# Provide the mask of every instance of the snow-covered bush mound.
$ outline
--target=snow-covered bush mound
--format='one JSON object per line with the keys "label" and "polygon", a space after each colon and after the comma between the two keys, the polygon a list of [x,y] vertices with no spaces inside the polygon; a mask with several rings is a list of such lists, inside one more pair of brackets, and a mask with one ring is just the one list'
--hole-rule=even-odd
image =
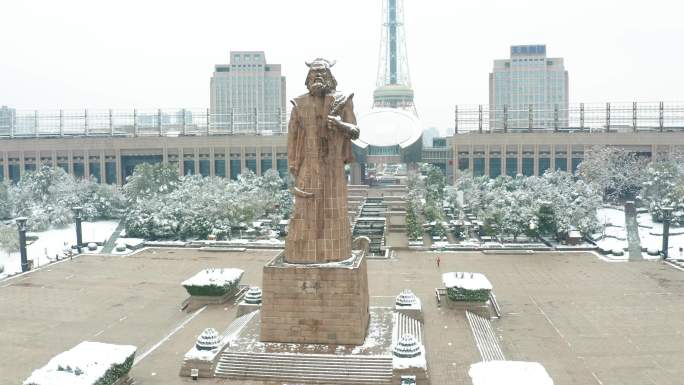
{"label": "snow-covered bush mound", "polygon": [[129,345],[118,345],[84,341],[73,348],[54,357],[43,367],[34,371],[29,378],[24,381],[22,385],[110,385],[128,374],[132,366],[137,347]]}
{"label": "snow-covered bush mound", "polygon": [[489,300],[489,295],[493,287],[486,276],[480,273],[460,272],[449,272],[442,275],[443,284],[447,289],[447,295],[449,299],[456,301],[476,301],[483,302]]}
{"label": "snow-covered bush mound", "polygon": [[190,295],[197,296],[222,296],[236,289],[244,272],[243,270],[234,268],[213,268],[203,270],[185,281],[182,284]]}
{"label": "snow-covered bush mound", "polygon": [[554,385],[553,381],[541,364],[534,362],[512,361],[490,361],[486,362],[479,362],[471,365],[469,371],[469,376],[471,377],[473,385]]}

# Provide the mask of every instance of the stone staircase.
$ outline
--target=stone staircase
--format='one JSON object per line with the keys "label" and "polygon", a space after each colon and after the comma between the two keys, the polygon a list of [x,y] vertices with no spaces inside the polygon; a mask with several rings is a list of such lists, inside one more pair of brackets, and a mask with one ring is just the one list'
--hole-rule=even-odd
{"label": "stone staircase", "polygon": [[226,351],[221,354],[215,372],[216,377],[228,378],[242,380],[254,380],[280,382],[327,384],[391,384],[392,378],[392,356],[360,356],[317,354],[258,353]]}
{"label": "stone staircase", "polygon": [[394,345],[402,335],[408,334],[412,335],[417,341],[417,342],[422,344],[422,325],[420,321],[404,314],[400,313],[396,313],[395,323],[393,328],[392,341]]}

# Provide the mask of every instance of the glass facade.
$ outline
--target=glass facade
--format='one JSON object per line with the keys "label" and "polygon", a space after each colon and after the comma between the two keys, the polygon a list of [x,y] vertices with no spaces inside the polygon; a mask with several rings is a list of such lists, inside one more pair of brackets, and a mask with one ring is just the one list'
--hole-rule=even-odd
{"label": "glass facade", "polygon": [[517,158],[513,158],[509,157],[510,158],[506,158],[506,175],[513,177],[517,176]]}

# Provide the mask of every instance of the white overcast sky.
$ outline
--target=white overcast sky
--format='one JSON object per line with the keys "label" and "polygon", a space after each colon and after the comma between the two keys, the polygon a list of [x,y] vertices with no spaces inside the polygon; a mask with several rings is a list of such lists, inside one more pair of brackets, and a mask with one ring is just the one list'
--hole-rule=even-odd
{"label": "white overcast sky", "polygon": [[[305,61],[319,56],[338,60],[335,72],[341,91],[356,93],[356,107],[361,112],[370,108],[377,73],[382,0],[249,0],[197,1],[2,0],[0,10],[0,104],[20,109],[127,108],[205,108],[209,102],[209,80],[215,64],[229,62],[229,50],[264,50],[269,63],[282,63],[289,99],[304,92]],[[508,57],[510,44],[546,44],[549,57],[563,57],[570,77],[570,102],[684,100],[684,3],[678,0],[623,1],[605,0],[405,0],[405,20],[410,70],[418,111],[426,127],[436,126],[443,130],[452,126],[454,105],[488,103],[488,75],[494,59]]]}

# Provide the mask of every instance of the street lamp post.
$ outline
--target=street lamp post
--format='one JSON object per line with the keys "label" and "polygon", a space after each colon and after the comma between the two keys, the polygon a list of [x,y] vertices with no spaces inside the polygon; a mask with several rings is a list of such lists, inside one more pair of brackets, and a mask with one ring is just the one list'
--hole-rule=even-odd
{"label": "street lamp post", "polygon": [[23,273],[29,271],[29,265],[27,256],[26,233],[27,229],[26,225],[27,219],[26,217],[19,217],[15,219],[18,228],[19,238],[19,243],[21,263],[21,269]]}
{"label": "street lamp post", "polygon": [[665,261],[668,257],[668,252],[669,230],[670,224],[672,217],[673,207],[665,207],[662,209],[663,215],[663,229],[662,248],[662,252],[663,258]]}
{"label": "street lamp post", "polygon": [[77,249],[79,254],[81,253],[82,239],[82,207],[78,206],[73,208],[76,224]]}

